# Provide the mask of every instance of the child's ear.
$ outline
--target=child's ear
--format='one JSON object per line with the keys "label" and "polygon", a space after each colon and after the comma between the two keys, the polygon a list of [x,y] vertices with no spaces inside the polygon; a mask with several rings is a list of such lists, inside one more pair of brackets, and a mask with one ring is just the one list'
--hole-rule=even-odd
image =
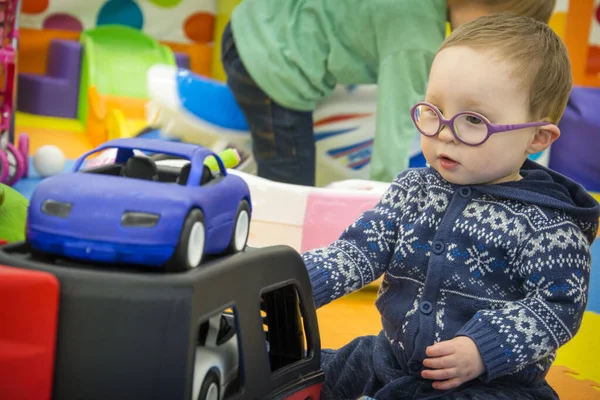
{"label": "child's ear", "polygon": [[556,125],[548,123],[550,124],[546,125],[539,128],[537,132],[534,136],[528,147],[527,152],[530,154],[535,154],[540,152],[546,149],[555,141],[560,137],[560,129]]}

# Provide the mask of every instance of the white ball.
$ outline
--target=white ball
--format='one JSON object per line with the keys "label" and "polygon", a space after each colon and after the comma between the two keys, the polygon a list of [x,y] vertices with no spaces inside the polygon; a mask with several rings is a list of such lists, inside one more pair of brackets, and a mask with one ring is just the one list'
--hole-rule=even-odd
{"label": "white ball", "polygon": [[33,165],[38,174],[43,177],[46,177],[58,174],[64,170],[66,160],[64,154],[57,146],[51,145],[43,145],[37,149],[33,157]]}

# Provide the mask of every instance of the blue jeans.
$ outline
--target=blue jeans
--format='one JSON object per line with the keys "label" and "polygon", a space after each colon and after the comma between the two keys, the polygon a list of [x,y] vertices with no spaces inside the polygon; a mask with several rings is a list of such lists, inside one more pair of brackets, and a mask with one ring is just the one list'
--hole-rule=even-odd
{"label": "blue jeans", "polygon": [[446,400],[558,400],[558,395],[547,383],[537,386],[526,386],[512,382],[509,377],[497,379],[489,383],[476,379],[450,391],[440,391],[433,388],[430,381],[409,373],[399,346],[392,346],[382,332],[377,336],[360,337],[338,350],[322,350],[322,368],[325,374],[325,380],[321,395],[321,400],[357,399],[362,396],[379,400],[437,399]]}
{"label": "blue jeans", "polygon": [[222,41],[221,58],[227,77],[227,83],[244,114],[249,125],[253,142],[253,152],[258,168],[258,176],[280,182],[311,186],[315,185],[315,145],[314,141],[312,112],[292,110],[281,105],[270,98],[257,84],[247,71],[238,53],[233,35],[229,23],[223,32]]}

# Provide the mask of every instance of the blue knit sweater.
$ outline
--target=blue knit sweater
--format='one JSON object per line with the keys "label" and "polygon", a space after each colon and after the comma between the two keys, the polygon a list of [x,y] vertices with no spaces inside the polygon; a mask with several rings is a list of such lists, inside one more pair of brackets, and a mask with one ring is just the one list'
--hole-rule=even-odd
{"label": "blue knit sweater", "polygon": [[579,329],[587,302],[590,267],[590,248],[598,229],[599,207],[595,200],[579,185],[531,161],[526,161],[521,172],[523,180],[494,185],[458,186],[445,181],[433,168],[407,170],[398,176],[376,206],[363,214],[329,247],[310,251],[302,254],[310,275],[317,307],[358,289],[385,274],[376,302],[386,336],[396,346],[412,374],[419,375],[427,346],[462,335],[470,337],[477,345],[487,370],[481,378],[487,381],[510,374],[512,379],[528,384],[538,383],[544,379],[559,347],[571,339]]}

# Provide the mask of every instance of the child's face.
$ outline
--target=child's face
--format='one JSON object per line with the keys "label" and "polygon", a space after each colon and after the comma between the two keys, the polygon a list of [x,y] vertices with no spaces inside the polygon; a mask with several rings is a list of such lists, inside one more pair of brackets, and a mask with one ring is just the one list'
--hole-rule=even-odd
{"label": "child's face", "polygon": [[[479,51],[463,46],[455,46],[443,50],[437,55],[433,63],[425,100],[438,108],[446,119],[450,119],[459,112],[472,111],[483,115],[493,124],[521,124],[531,121],[528,111],[528,92],[522,88],[520,79],[514,76],[510,65],[496,57],[490,57],[490,52]],[[448,181],[457,184],[490,184],[516,180],[520,179],[519,171],[528,154],[532,152],[532,146],[539,128],[529,128],[493,134],[487,141],[478,146],[470,146],[460,142],[448,127],[444,126],[437,136],[421,138],[422,149],[427,162]]]}

